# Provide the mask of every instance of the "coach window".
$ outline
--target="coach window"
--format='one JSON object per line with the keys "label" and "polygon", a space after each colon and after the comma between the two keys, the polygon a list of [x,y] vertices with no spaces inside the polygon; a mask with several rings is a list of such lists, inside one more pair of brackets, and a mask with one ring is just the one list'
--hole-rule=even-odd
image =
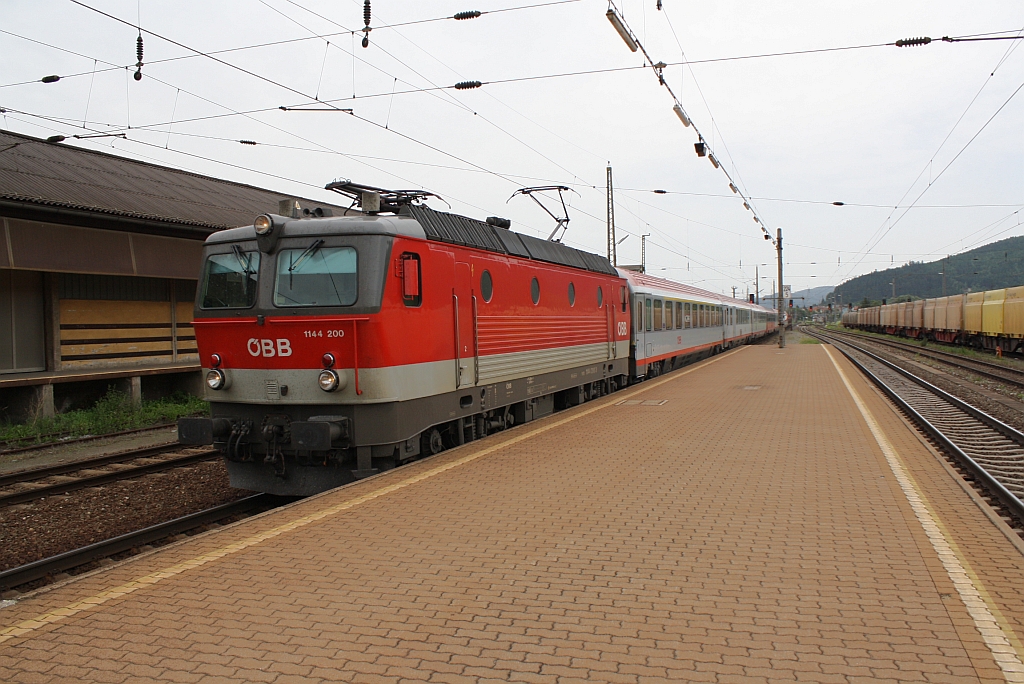
{"label": "coach window", "polygon": [[652,331],[652,300],[648,298],[645,301],[645,307],[646,311],[645,320],[645,326],[647,331]]}
{"label": "coach window", "polygon": [[643,309],[642,299],[637,298],[633,313],[634,317],[634,329],[636,333],[642,332],[644,328]]}
{"label": "coach window", "polygon": [[403,253],[401,257],[401,272],[403,283],[403,302],[408,307],[419,307],[422,303],[422,295],[421,290],[422,282],[420,264],[420,256],[415,253]]}
{"label": "coach window", "polygon": [[574,306],[576,296],[574,284],[570,281],[568,288],[568,298],[570,307]]}
{"label": "coach window", "polygon": [[671,301],[665,301],[665,329],[673,329],[673,317],[674,303]]}
{"label": "coach window", "polygon": [[534,304],[535,305],[539,304],[540,294],[540,287],[538,279],[534,277],[531,282],[531,297]]}
{"label": "coach window", "polygon": [[601,308],[603,304],[603,291],[600,285],[597,289],[597,304],[598,308]]}
{"label": "coach window", "polygon": [[692,328],[691,305],[688,301],[687,303],[684,303],[684,323],[686,328]]}
{"label": "coach window", "polygon": [[488,270],[484,270],[481,275],[480,288],[481,286],[481,294],[485,302],[490,302],[493,294],[493,283],[491,275]]}
{"label": "coach window", "polygon": [[675,328],[680,330],[683,326],[683,304],[680,302],[675,302]]}
{"label": "coach window", "polygon": [[654,315],[653,327],[655,331],[663,329],[662,300],[655,300],[654,303],[653,315]]}

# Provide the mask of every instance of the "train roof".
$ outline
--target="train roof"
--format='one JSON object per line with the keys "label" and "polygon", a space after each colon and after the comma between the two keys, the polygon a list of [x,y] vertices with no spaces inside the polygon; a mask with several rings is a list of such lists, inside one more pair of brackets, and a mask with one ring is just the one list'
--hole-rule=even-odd
{"label": "train roof", "polygon": [[773,311],[759,305],[738,299],[714,293],[682,283],[644,273],[622,269],[617,269],[620,275],[629,281],[633,286],[633,290],[648,291],[664,296],[697,299],[732,306],[767,312]]}
{"label": "train roof", "polygon": [[[453,244],[615,276],[620,275],[606,258],[561,244],[518,233],[467,217],[434,210],[424,205],[406,205],[395,215],[361,215],[344,217],[284,219],[282,237],[317,236],[348,233],[414,237]],[[207,240],[207,244],[216,244],[257,238],[252,225],[213,233]]]}

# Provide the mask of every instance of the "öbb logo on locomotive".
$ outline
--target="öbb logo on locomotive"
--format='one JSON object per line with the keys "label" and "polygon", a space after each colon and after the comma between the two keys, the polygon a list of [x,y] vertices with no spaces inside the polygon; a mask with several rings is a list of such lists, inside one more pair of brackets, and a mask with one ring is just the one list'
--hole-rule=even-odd
{"label": "\u00f6bb logo on locomotive", "polygon": [[254,357],[264,356],[268,358],[276,356],[283,357],[291,356],[292,352],[290,340],[283,338],[277,338],[275,346],[275,340],[265,339],[249,338],[247,345],[248,353]]}
{"label": "\u00f6bb logo on locomotive", "polygon": [[[224,455],[233,487],[284,495],[313,494],[568,408],[774,331],[775,315],[758,305],[645,274],[618,269],[601,256],[511,231],[505,219],[476,220],[433,210],[422,203],[423,193],[381,190],[339,181],[327,187],[349,195],[365,212],[346,211],[344,216],[262,216],[251,226],[211,233],[205,244],[193,320],[212,415],[179,420],[180,443],[213,445]],[[377,196],[366,208],[363,194]]]}

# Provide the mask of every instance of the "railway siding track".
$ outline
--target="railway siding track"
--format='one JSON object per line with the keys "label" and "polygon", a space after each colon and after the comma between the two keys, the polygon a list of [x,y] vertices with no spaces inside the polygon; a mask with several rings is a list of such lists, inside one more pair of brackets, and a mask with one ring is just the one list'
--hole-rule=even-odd
{"label": "railway siding track", "polygon": [[259,509],[266,509],[281,504],[276,498],[266,494],[258,494],[172,520],[24,565],[0,572],[0,589],[18,587],[52,577],[57,574],[105,558],[128,552],[148,544],[236,516],[246,514]]}
{"label": "railway siding track", "polygon": [[1024,523],[1024,434],[909,372],[838,335],[828,332],[804,330],[807,334],[832,343],[891,399],[964,470],[1000,504],[1020,528]]}
{"label": "railway siding track", "polygon": [[858,333],[829,331],[828,334],[853,339],[858,339],[868,342],[915,354],[1006,384],[1013,386],[1020,389],[1024,389],[1024,371],[1007,366],[978,359],[967,358],[962,355],[933,349],[927,349],[914,345],[892,340],[887,340]]}
{"label": "railway siding track", "polygon": [[23,503],[48,496],[56,495],[189,465],[215,458],[218,454],[212,449],[183,448],[177,445],[166,445],[136,450],[53,466],[16,472],[0,477],[0,506]]}

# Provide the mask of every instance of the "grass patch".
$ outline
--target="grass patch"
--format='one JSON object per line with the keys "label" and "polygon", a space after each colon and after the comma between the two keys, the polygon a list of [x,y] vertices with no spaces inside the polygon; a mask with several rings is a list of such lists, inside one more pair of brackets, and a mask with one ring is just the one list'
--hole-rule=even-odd
{"label": "grass patch", "polygon": [[41,418],[27,423],[13,424],[0,424],[0,442],[40,442],[63,437],[76,437],[107,434],[172,422],[183,416],[209,413],[209,403],[199,398],[179,391],[167,398],[142,402],[140,406],[133,406],[127,394],[112,389],[90,408],[70,411],[48,418]]}
{"label": "grass patch", "polygon": [[823,343],[819,339],[807,336],[805,336],[800,340],[799,344],[819,344]]}

